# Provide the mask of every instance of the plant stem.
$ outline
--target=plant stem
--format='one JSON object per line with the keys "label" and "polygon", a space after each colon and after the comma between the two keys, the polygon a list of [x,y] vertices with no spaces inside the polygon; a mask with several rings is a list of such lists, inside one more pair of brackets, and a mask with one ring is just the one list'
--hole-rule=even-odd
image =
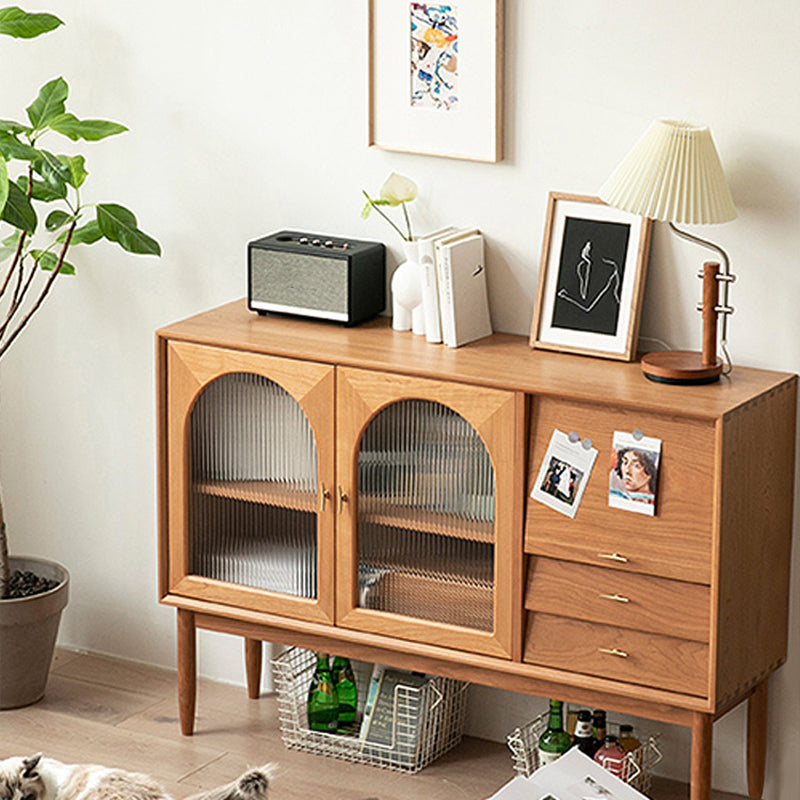
{"label": "plant stem", "polygon": [[407,241],[413,241],[413,236],[410,219],[407,209],[406,203],[404,201],[402,204],[403,212],[405,217],[408,233],[408,237]]}
{"label": "plant stem", "polygon": [[59,254],[58,261],[36,301],[17,327],[3,344],[0,348],[0,359],[9,347],[41,305],[59,274],[73,235],[77,222],[73,221],[68,230],[68,232],[61,250]]}
{"label": "plant stem", "polygon": [[403,240],[407,240],[406,237],[398,226],[392,221],[390,217],[383,212],[374,202],[369,196],[366,191],[361,190],[372,208],[384,218],[400,236]]}
{"label": "plant stem", "polygon": [[6,598],[8,594],[10,579],[10,568],[7,543],[6,528],[3,510],[2,496],[0,493],[0,600]]}

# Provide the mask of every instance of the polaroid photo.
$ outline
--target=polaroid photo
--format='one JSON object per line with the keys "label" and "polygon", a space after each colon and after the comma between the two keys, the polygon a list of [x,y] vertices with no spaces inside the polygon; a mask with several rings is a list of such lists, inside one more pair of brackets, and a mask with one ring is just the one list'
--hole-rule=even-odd
{"label": "polaroid photo", "polygon": [[531,494],[532,498],[574,519],[598,452],[588,440],[574,439],[556,428],[553,433]]}
{"label": "polaroid photo", "polygon": [[650,516],[655,516],[658,478],[662,443],[660,439],[643,436],[638,437],[628,432],[614,431],[609,478],[609,506]]}

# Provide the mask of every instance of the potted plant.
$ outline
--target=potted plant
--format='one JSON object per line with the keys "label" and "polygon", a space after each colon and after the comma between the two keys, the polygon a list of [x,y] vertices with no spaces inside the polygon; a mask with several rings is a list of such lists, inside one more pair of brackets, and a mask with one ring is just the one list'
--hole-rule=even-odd
{"label": "potted plant", "polygon": [[[135,254],[161,255],[159,243],[139,229],[134,213],[116,203],[90,203],[85,200],[86,162],[83,154],[61,154],[45,145],[45,140],[96,141],[127,131],[125,126],[102,119],[80,119],[65,109],[70,87],[61,76],[46,83],[26,110],[27,121],[0,118],[0,359],[38,311],[61,275],[75,275],[75,268],[67,257],[72,248],[106,239]],[[0,709],[30,704],[43,696],[61,613],[66,604],[69,576],[64,566],[42,559],[9,557],[2,501],[0,496]],[[28,40],[57,29],[63,22],[51,13],[29,13],[17,7],[0,7],[0,35]],[[4,55],[5,72],[13,71],[13,60],[9,54]]]}

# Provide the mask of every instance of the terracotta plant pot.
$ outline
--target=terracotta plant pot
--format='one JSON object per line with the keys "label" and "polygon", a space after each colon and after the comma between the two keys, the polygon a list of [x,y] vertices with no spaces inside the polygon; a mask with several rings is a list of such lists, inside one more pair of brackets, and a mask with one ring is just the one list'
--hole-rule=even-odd
{"label": "terracotta plant pot", "polygon": [[24,598],[0,600],[0,709],[9,709],[31,704],[41,699],[44,694],[62,610],[67,605],[69,578],[69,572],[58,563],[37,558],[10,557],[11,572],[16,570],[31,571],[45,578],[59,580],[59,585],[50,591]]}

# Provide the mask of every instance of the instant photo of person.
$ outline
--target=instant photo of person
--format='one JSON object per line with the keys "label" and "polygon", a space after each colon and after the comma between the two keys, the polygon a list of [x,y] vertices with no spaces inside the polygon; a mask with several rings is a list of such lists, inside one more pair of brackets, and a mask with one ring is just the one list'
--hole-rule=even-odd
{"label": "instant photo of person", "polygon": [[609,480],[609,506],[651,516],[655,515],[656,501],[661,445],[661,440],[650,437],[635,437],[630,433],[615,431],[613,441]]}
{"label": "instant photo of person", "polygon": [[539,472],[531,493],[532,497],[555,510],[574,518],[598,451],[588,442],[583,442],[578,439],[571,441],[568,435],[556,429],[553,433],[547,450],[542,461]]}

